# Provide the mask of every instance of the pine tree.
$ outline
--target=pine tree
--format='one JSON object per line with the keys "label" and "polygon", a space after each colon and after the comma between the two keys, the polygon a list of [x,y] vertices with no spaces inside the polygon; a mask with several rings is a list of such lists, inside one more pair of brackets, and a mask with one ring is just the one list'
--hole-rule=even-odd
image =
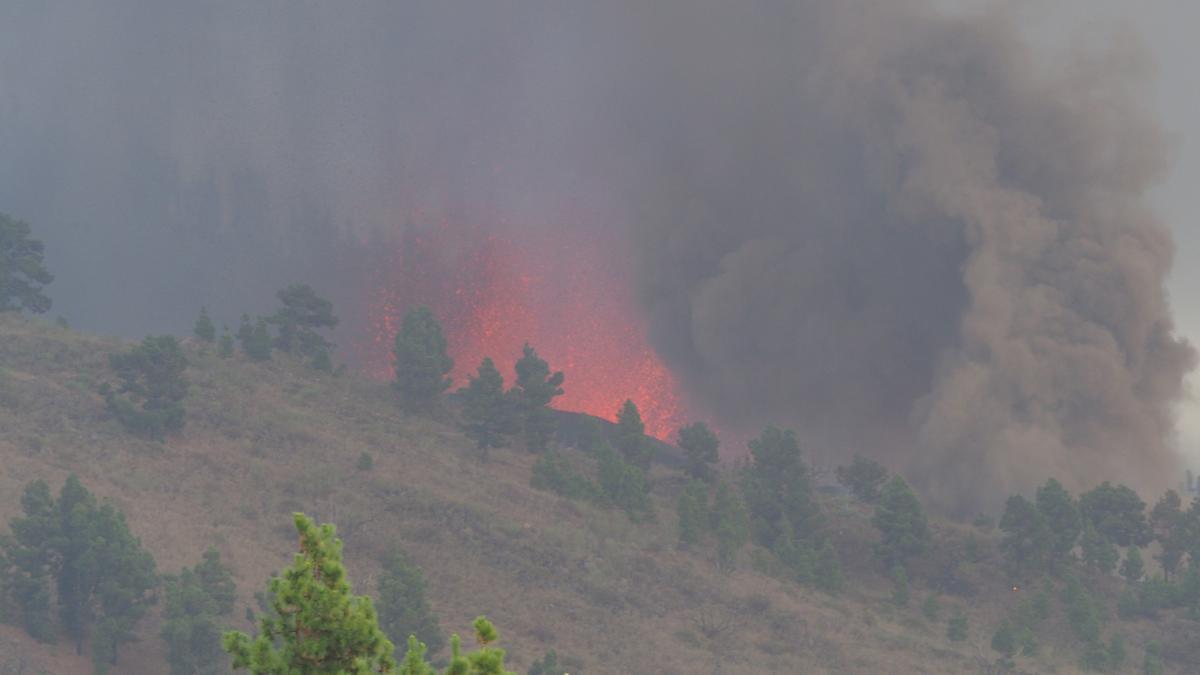
{"label": "pine tree", "polygon": [[90,638],[94,671],[103,675],[116,660],[120,646],[134,639],[134,628],[151,602],[150,592],[158,581],[153,559],[129,531],[124,515],[108,504],[98,504],[95,498],[73,475],[68,478],[55,501],[44,482],[37,481],[27,486],[22,499],[23,516],[10,522],[11,535],[0,538],[6,593],[16,602],[27,630],[37,639],[47,641],[54,638],[54,626],[50,616],[50,582],[55,585],[60,626],[74,644],[78,654],[82,654],[85,636]]}
{"label": "pine tree", "polygon": [[1006,619],[1001,622],[993,636],[991,642],[992,649],[998,652],[1003,659],[1010,659],[1015,655],[1017,648],[1016,634],[1010,622]]}
{"label": "pine tree", "polygon": [[328,353],[333,346],[317,330],[335,328],[340,320],[333,314],[331,302],[317,295],[309,284],[292,284],[276,293],[282,307],[265,320],[275,326],[277,330],[275,346],[282,351],[315,358],[322,352]]}
{"label": "pine tree", "polygon": [[216,329],[207,311],[207,308],[202,306],[199,314],[194,325],[193,333],[199,340],[210,343],[214,342],[216,338]]}
{"label": "pine tree", "polygon": [[794,432],[768,427],[759,438],[750,441],[751,463],[743,473],[743,496],[750,513],[754,537],[760,544],[783,556],[776,546],[781,537],[790,537],[795,545],[810,549],[818,539],[823,526],[823,519],[815,499],[810,470],[802,459],[800,449]]}
{"label": "pine tree", "polygon": [[251,360],[260,362],[270,360],[273,342],[271,337],[266,319],[262,317],[257,317],[251,329],[246,333],[247,337],[242,344],[243,350]]}
{"label": "pine tree", "polygon": [[232,613],[236,596],[236,588],[230,571],[221,563],[219,554],[210,548],[204,555],[202,562],[191,569],[185,568],[178,577],[168,577],[165,581],[165,621],[159,635],[167,645],[167,656],[172,675],[214,675],[225,672],[219,625],[221,618]]}
{"label": "pine tree", "polygon": [[930,538],[926,516],[916,496],[901,477],[895,475],[883,488],[872,521],[881,534],[881,540],[876,547],[876,555],[888,566],[903,565],[908,559],[926,551]]}
{"label": "pine tree", "polygon": [[114,392],[106,384],[102,389],[108,409],[121,424],[131,431],[159,439],[170,433],[179,431],[184,427],[185,413],[183,402],[188,393],[189,384],[184,374],[189,363],[175,336],[147,336],[141,344],[125,353],[110,356],[110,365],[121,381],[120,387]]}
{"label": "pine tree", "polygon": [[54,623],[52,615],[50,586],[55,570],[56,561],[53,544],[57,536],[59,520],[54,499],[46,482],[38,480],[26,486],[21,501],[23,515],[9,522],[10,534],[0,536],[0,579],[3,583],[3,595],[17,610],[17,614],[28,635],[41,642],[52,642],[54,638]]}
{"label": "pine tree", "polygon": [[737,555],[749,540],[750,534],[749,516],[745,503],[732,484],[722,480],[717,486],[712,510],[713,528],[717,541],[717,563],[720,570],[731,571],[736,565]]}
{"label": "pine tree", "polygon": [[1128,547],[1126,556],[1120,567],[1120,572],[1127,582],[1131,584],[1138,582],[1144,575],[1144,564],[1141,556],[1140,551],[1137,547]]}
{"label": "pine tree", "polygon": [[40,240],[32,239],[30,225],[0,212],[0,313],[28,311],[37,314],[43,314],[50,309],[52,302],[43,292],[44,286],[50,284],[54,279],[44,265],[44,245]]}
{"label": "pine tree", "polygon": [[336,539],[332,525],[319,526],[299,512],[294,519],[300,540],[300,549],[292,565],[271,581],[271,611],[260,619],[260,634],[253,639],[241,632],[226,632],[223,639],[224,650],[232,656],[234,669],[247,669],[256,674],[311,673],[345,673],[355,675],[393,671],[398,667],[392,656],[393,645],[379,628],[374,608],[369,598],[352,594],[342,561],[340,540]]}
{"label": "pine tree", "polygon": [[692,479],[680,494],[677,501],[678,529],[679,546],[684,547],[690,547],[700,544],[707,529],[709,519],[708,498],[708,486],[697,479]]}
{"label": "pine tree", "polygon": [[910,597],[909,584],[906,570],[903,565],[897,565],[892,568],[890,576],[893,584],[892,601],[898,607],[907,607]]}
{"label": "pine tree", "polygon": [[484,358],[479,367],[477,375],[469,376],[469,385],[461,390],[464,405],[463,410],[468,436],[475,440],[482,456],[486,459],[489,448],[506,446],[504,434],[513,432],[514,416],[511,399],[505,395],[503,379],[490,357]]}
{"label": "pine tree", "polygon": [[521,421],[527,448],[533,452],[540,452],[546,449],[555,432],[556,426],[549,406],[554,398],[563,394],[562,385],[565,379],[561,370],[552,373],[547,362],[539,357],[534,349],[528,343],[523,346],[523,356],[514,364],[517,378],[514,390],[514,397],[521,415]]}
{"label": "pine tree", "polygon": [[835,468],[835,474],[839,483],[852,492],[859,500],[871,504],[875,503],[880,497],[880,490],[888,478],[888,470],[879,463],[856,454],[850,466],[839,466]]}
{"label": "pine tree", "polygon": [[394,353],[395,359],[395,385],[402,406],[411,411],[429,409],[452,383],[447,375],[453,368],[454,362],[447,353],[447,345],[441,326],[428,308],[418,307],[405,313],[401,328],[395,339]]}
{"label": "pine tree", "polygon": [[679,429],[678,434],[679,440],[678,445],[684,452],[686,460],[686,470],[692,477],[707,481],[712,479],[714,475],[714,467],[719,459],[719,441],[716,435],[702,422],[697,422]]}
{"label": "pine tree", "polygon": [[429,653],[438,653],[446,642],[436,616],[430,606],[426,595],[427,587],[422,571],[406,557],[403,551],[397,547],[392,549],[382,562],[383,572],[379,579],[377,588],[379,623],[385,634],[397,640],[404,636],[413,635],[425,645]]}
{"label": "pine tree", "polygon": [[627,399],[617,414],[616,446],[626,461],[644,471],[648,471],[651,465],[654,451],[645,435],[645,427],[637,407],[632,400]]}
{"label": "pine tree", "polygon": [[1006,557],[1010,572],[1013,576],[1022,577],[1031,573],[1048,571],[1055,552],[1055,539],[1043,513],[1032,503],[1020,495],[1015,495],[1008,498],[999,526],[1004,533],[1001,545]]}
{"label": "pine tree", "polygon": [[598,482],[600,491],[609,504],[623,508],[631,519],[636,522],[644,521],[653,518],[653,508],[649,498],[644,473],[637,467],[627,462],[605,442],[596,449]]}
{"label": "pine tree", "polygon": [[218,342],[218,356],[224,359],[228,359],[234,355],[234,340],[226,328],[224,333],[221,336]]}
{"label": "pine tree", "polygon": [[1173,490],[1168,490],[1150,512],[1149,523],[1155,540],[1159,543],[1161,551],[1156,557],[1162,567],[1165,578],[1169,580],[1173,577],[1187,551],[1190,527],[1183,511],[1180,496]]}
{"label": "pine tree", "polygon": [[1112,572],[1116,565],[1119,555],[1117,548],[1102,534],[1097,531],[1090,520],[1086,521],[1081,541],[1082,559],[1085,565],[1095,570],[1106,574]]}
{"label": "pine tree", "polygon": [[1132,489],[1124,485],[1111,486],[1107,481],[1080,496],[1079,507],[1084,519],[1091,523],[1099,534],[1112,543],[1123,547],[1132,545],[1145,546],[1152,540],[1152,533],[1145,517],[1145,504]]}
{"label": "pine tree", "polygon": [[1035,501],[1037,509],[1044,521],[1051,542],[1050,549],[1042,557],[1046,562],[1048,572],[1055,572],[1071,561],[1073,549],[1082,530],[1082,523],[1079,511],[1072,497],[1059,482],[1052,478],[1037,491]]}

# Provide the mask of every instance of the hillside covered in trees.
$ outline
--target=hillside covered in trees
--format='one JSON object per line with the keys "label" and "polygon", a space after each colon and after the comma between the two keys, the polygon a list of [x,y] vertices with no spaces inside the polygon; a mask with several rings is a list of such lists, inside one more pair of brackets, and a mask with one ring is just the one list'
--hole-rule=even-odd
{"label": "hillside covered in trees", "polygon": [[[254,635],[272,605],[267,581],[289,564],[296,549],[295,511],[336,526],[354,593],[372,597],[381,628],[404,655],[408,633],[417,634],[435,665],[449,663],[449,633],[472,635],[472,621],[485,614],[502,633],[508,669],[521,673],[866,672],[1190,672],[1200,610],[1195,510],[1179,493],[1145,500],[1122,486],[1104,485],[1081,496],[1070,495],[1051,479],[1035,495],[1013,496],[1005,510],[963,525],[930,517],[906,482],[870,460],[855,457],[830,476],[815,474],[792,433],[770,427],[751,443],[750,461],[739,467],[715,466],[717,438],[701,424],[685,428],[672,466],[656,460],[662,446],[643,436],[634,403],[620,410],[616,425],[593,420],[566,436],[546,406],[569,380],[528,350],[516,374],[497,373],[487,364],[452,397],[434,316],[415,314],[398,339],[398,363],[414,364],[390,384],[337,373],[327,366],[328,344],[304,335],[305,321],[292,322],[290,351],[276,327],[290,325],[282,309],[256,357],[253,321],[239,348],[209,332],[202,317],[192,338],[150,338],[135,346],[15,314],[0,315],[0,516],[5,524],[0,672],[91,673],[228,672],[229,660],[213,639],[226,629]],[[63,585],[70,569],[87,570],[90,585]],[[114,545],[94,550],[97,535]]]}

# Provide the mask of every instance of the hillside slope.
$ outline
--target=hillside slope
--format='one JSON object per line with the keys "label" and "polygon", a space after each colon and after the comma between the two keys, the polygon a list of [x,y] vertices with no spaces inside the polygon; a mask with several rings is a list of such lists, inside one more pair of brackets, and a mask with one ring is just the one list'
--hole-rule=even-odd
{"label": "hillside slope", "polygon": [[[634,526],[622,512],[578,504],[528,487],[533,456],[519,449],[501,449],[485,464],[451,421],[402,415],[386,383],[321,374],[285,357],[254,365],[239,356],[226,360],[189,343],[191,392],[185,433],[162,444],[132,438],[107,416],[96,386],[112,379],[106,358],[125,344],[29,320],[0,316],[0,520],[17,514],[22,486],[41,477],[56,487],[73,471],[99,496],[119,506],[164,573],[195,563],[204,549],[214,545],[235,571],[241,597],[230,626],[249,631],[243,612],[270,573],[288,563],[295,547],[289,514],[298,510],[338,525],[357,592],[373,594],[380,554],[398,542],[424,570],[444,630],[464,632],[481,612],[496,620],[513,667],[521,672],[548,648],[569,656],[573,673],[987,673],[996,655],[988,647],[993,627],[1021,598],[999,571],[993,534],[977,533],[984,552],[979,562],[957,564],[967,527],[935,523],[936,551],[913,570],[913,600],[902,610],[889,602],[890,586],[872,561],[869,510],[840,497],[823,502],[850,583],[835,597],[753,571],[748,552],[732,575],[717,571],[711,551],[680,552],[675,547],[673,496],[682,483],[673,470],[655,467],[657,522]],[[89,673],[91,665],[66,645],[37,645],[14,626],[1,626],[0,672]],[[1018,667],[1029,672],[1075,672],[1077,653],[1057,608],[1037,656],[1018,659]],[[156,615],[141,623],[142,640],[123,649],[117,672],[135,675],[166,673]],[[1140,664],[1142,643],[1153,637],[1188,652],[1194,623],[1166,619],[1156,624],[1121,623],[1133,663]],[[960,607],[970,619],[970,638],[953,644],[945,637],[945,616]],[[942,595],[942,617],[933,623],[922,616],[920,605],[935,586]],[[368,472],[355,468],[363,451],[376,460]]]}

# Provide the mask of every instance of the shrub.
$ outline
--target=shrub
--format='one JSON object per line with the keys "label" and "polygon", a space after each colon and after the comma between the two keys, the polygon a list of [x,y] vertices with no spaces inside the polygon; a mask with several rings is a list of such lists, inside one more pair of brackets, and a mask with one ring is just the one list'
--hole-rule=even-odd
{"label": "shrub", "polygon": [[180,431],[183,427],[185,414],[183,402],[188,393],[189,383],[184,375],[188,362],[176,338],[172,336],[147,336],[143,342],[126,353],[110,356],[110,364],[122,383],[115,392],[107,384],[100,388],[109,410],[125,428],[135,433],[161,439],[168,433]]}
{"label": "shrub", "polygon": [[838,466],[835,470],[836,479],[860,500],[867,503],[874,503],[880,498],[880,490],[887,479],[888,474],[887,469],[877,462],[856,454],[850,466]]}

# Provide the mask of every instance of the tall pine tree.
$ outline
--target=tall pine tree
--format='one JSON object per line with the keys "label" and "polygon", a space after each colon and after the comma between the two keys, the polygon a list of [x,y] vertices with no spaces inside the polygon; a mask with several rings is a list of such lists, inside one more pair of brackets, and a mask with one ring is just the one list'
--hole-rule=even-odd
{"label": "tall pine tree", "polygon": [[554,398],[563,394],[564,374],[560,371],[551,372],[548,363],[539,357],[533,347],[526,343],[523,348],[523,356],[514,364],[517,377],[514,396],[521,415],[521,422],[527,447],[530,451],[539,452],[545,450],[554,434],[556,425],[549,406]]}
{"label": "tall pine tree", "polygon": [[447,376],[453,368],[454,362],[447,353],[447,342],[443,334],[441,325],[428,307],[418,307],[405,313],[401,328],[395,339],[394,351],[395,361],[395,377],[394,386],[399,395],[402,406],[411,411],[428,410],[452,383]]}

